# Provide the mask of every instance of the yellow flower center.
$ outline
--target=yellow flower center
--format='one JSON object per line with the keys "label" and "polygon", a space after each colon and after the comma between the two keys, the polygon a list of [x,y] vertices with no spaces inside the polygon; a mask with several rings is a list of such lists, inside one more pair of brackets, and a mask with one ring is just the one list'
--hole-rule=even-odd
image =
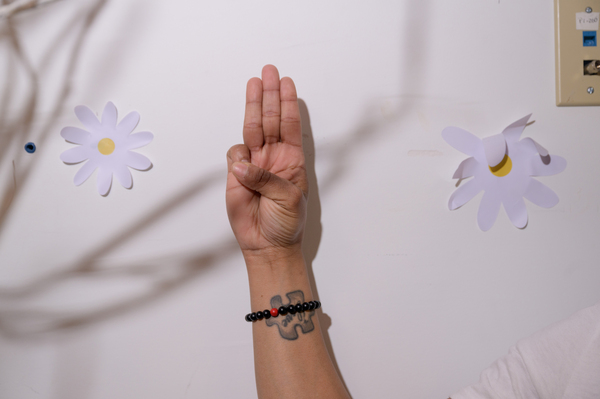
{"label": "yellow flower center", "polygon": [[509,174],[512,168],[512,162],[509,156],[505,155],[501,162],[497,165],[493,167],[489,166],[490,172],[496,176],[501,177],[505,176]]}
{"label": "yellow flower center", "polygon": [[100,140],[98,144],[98,149],[101,154],[105,155],[109,155],[113,152],[115,148],[115,144],[112,139],[107,138],[103,138],[105,139]]}

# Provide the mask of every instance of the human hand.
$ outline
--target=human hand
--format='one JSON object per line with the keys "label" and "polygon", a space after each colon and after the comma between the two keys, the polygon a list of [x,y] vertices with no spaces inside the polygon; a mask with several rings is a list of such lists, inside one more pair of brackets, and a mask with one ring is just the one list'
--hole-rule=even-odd
{"label": "human hand", "polygon": [[243,143],[231,147],[227,154],[228,170],[226,196],[227,211],[232,229],[246,259],[255,256],[269,259],[284,258],[299,253],[305,224],[308,187],[302,143],[301,124],[295,86],[291,78],[285,77],[280,81],[276,67],[267,64],[262,71],[262,80],[254,77],[247,82],[246,105],[243,132]]}

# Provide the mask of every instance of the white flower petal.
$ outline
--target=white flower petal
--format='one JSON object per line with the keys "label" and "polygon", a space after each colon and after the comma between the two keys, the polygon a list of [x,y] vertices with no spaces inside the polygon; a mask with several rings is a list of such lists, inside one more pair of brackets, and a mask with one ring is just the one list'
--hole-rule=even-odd
{"label": "white flower petal", "polygon": [[545,157],[549,154],[547,149],[546,149],[534,140],[530,138],[525,138],[519,142],[519,144],[529,148],[529,149],[535,153],[538,153],[540,156]]}
{"label": "white flower petal", "polygon": [[458,167],[453,176],[454,179],[462,179],[470,177],[474,175],[476,170],[478,166],[478,162],[472,157],[470,157],[461,162]]}
{"label": "white flower petal", "polygon": [[124,165],[120,165],[114,168],[114,174],[119,182],[124,188],[129,189],[131,188],[133,184],[132,179],[131,172],[130,172],[128,167]]}
{"label": "white flower petal", "polygon": [[75,107],[75,113],[77,117],[84,125],[88,130],[93,131],[102,127],[100,123],[92,111],[87,107],[82,105]]}
{"label": "white flower petal", "polygon": [[559,156],[550,154],[549,157],[549,162],[546,164],[543,162],[548,160],[536,155],[532,158],[531,163],[531,176],[547,176],[554,175],[560,173],[566,169],[567,163],[565,159]]}
{"label": "white flower petal", "polygon": [[83,165],[81,167],[76,174],[74,178],[74,184],[77,186],[81,185],[84,182],[91,176],[98,166],[95,160],[91,159]]}
{"label": "white flower petal", "polygon": [[519,139],[531,116],[531,113],[513,123],[504,129],[502,133],[505,137],[508,144],[516,143]]}
{"label": "white flower petal", "polygon": [[144,146],[148,144],[152,141],[154,137],[151,132],[141,132],[129,135],[125,140],[125,145],[126,149],[131,150],[139,148]]}
{"label": "white flower petal", "polygon": [[117,122],[117,110],[115,106],[112,102],[108,102],[105,106],[103,111],[101,124],[106,128],[115,129]]}
{"label": "white flower petal", "polygon": [[559,203],[559,199],[556,193],[542,183],[535,179],[531,179],[531,182],[529,186],[524,195],[524,198],[537,205],[544,208],[550,208]]}
{"label": "white flower petal", "polygon": [[522,198],[519,198],[516,202],[509,204],[503,204],[506,212],[509,218],[515,227],[522,229],[527,225],[528,219],[527,210],[524,202]]}
{"label": "white flower petal", "polygon": [[60,158],[63,162],[70,164],[74,164],[79,163],[84,161],[90,157],[90,152],[87,147],[81,146],[76,147],[72,148],[61,153]]}
{"label": "white flower petal", "polygon": [[140,170],[145,170],[149,169],[152,165],[151,161],[145,156],[135,152],[131,151],[127,151],[127,153],[125,156],[125,161],[126,165],[135,169]]}
{"label": "white flower petal", "polygon": [[489,166],[494,167],[500,164],[504,158],[507,152],[507,146],[505,138],[503,134],[498,134],[483,139],[482,141],[487,162]]}
{"label": "white flower petal", "polygon": [[498,215],[501,203],[499,197],[492,194],[488,192],[484,192],[478,211],[477,219],[479,228],[483,231],[489,230],[493,225]]}
{"label": "white flower petal", "polygon": [[480,154],[483,149],[483,144],[481,140],[472,134],[462,129],[455,127],[447,127],[442,132],[442,136],[446,142],[456,149],[466,154],[474,157]]}
{"label": "white flower petal", "polygon": [[75,127],[66,127],[61,130],[61,135],[66,141],[77,144],[85,144],[89,141],[90,133],[82,129]]}
{"label": "white flower petal", "polygon": [[463,185],[453,192],[449,200],[448,204],[449,210],[454,210],[464,205],[478,194],[483,188],[483,187],[477,179],[470,181]]}
{"label": "white flower petal", "polygon": [[100,167],[97,176],[97,189],[100,195],[105,196],[109,193],[112,181],[112,171],[107,168]]}
{"label": "white flower petal", "polygon": [[135,128],[139,122],[140,118],[139,113],[134,111],[126,115],[117,126],[117,130],[118,134],[125,135],[123,136],[130,134]]}

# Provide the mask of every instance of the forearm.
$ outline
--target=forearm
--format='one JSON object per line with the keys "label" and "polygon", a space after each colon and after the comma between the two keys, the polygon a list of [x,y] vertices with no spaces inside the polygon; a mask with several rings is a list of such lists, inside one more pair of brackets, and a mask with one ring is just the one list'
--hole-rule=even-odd
{"label": "forearm", "polygon": [[[316,312],[310,310],[292,315],[281,315],[270,319],[253,322],[253,334],[257,388],[259,398],[350,398],[333,366],[324,342]],[[268,257],[245,254],[249,277],[252,311],[270,309],[277,306],[279,296],[283,306],[300,302],[314,301],[303,256],[299,250],[288,256]]]}

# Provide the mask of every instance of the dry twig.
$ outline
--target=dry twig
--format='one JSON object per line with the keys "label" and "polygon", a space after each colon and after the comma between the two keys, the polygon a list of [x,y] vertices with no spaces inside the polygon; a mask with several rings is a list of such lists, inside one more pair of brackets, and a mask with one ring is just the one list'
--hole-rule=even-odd
{"label": "dry twig", "polygon": [[46,5],[57,1],[59,0],[16,0],[4,5],[0,5],[0,19],[10,18],[12,16],[22,11],[31,9],[39,6]]}

